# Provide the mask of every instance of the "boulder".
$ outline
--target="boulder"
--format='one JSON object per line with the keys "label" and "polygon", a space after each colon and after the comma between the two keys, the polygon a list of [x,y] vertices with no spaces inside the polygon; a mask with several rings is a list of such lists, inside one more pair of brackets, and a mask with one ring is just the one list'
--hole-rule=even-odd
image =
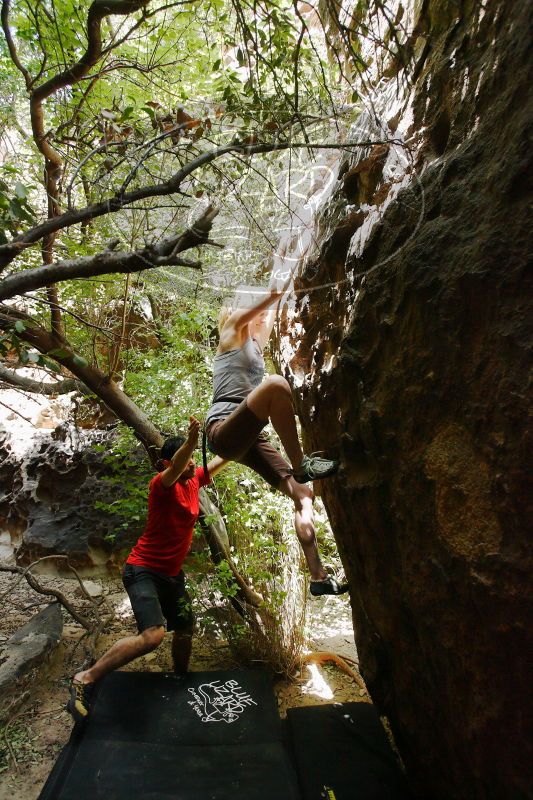
{"label": "boulder", "polygon": [[19,629],[0,649],[0,722],[10,717],[26,696],[29,688],[35,680],[37,675],[49,662],[60,641],[63,627],[63,621],[60,604],[53,603],[31,618],[29,622]]}
{"label": "boulder", "polygon": [[[528,417],[528,372],[531,362],[531,250],[530,183],[532,150],[528,136],[532,116],[526,102],[533,80],[529,44],[531,4],[492,0],[467,7],[441,2],[420,4],[413,40],[424,39],[410,70],[410,89],[402,111],[395,111],[395,135],[408,138],[412,159],[383,197],[382,153],[362,153],[340,165],[337,188],[316,222],[317,251],[301,266],[296,307],[286,310],[281,368],[292,384],[308,450],[329,448],[343,463],[338,477],[320,486],[350,584],[360,668],[373,700],[388,718],[417,796],[442,800],[528,796],[533,784],[532,719],[526,711],[530,695],[533,643],[531,588],[532,553],[528,522],[532,492],[528,454],[533,450]],[[341,238],[330,231],[328,213],[345,204]],[[369,115],[367,133],[377,136]]]}

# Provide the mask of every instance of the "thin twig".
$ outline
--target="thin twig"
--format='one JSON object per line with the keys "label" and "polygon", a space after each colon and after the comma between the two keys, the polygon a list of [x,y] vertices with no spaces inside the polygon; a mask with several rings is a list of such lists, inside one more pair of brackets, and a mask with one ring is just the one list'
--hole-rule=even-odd
{"label": "thin twig", "polygon": [[13,413],[17,415],[30,424],[35,428],[37,427],[30,419],[22,414],[18,411],[2,401],[0,401],[0,405],[4,406],[6,408]]}

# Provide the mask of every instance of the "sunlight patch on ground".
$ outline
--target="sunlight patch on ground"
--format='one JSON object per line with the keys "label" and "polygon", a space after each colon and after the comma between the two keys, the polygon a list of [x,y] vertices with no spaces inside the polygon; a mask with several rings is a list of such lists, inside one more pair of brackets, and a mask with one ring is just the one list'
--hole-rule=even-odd
{"label": "sunlight patch on ground", "polygon": [[333,597],[329,597],[323,600],[315,601],[311,604],[308,604],[307,612],[307,622],[310,634],[315,638],[323,638],[338,635],[353,636],[353,629],[351,615],[351,609],[347,601]]}
{"label": "sunlight patch on ground", "polygon": [[335,597],[331,596],[310,601],[307,605],[306,612],[306,637],[309,649],[313,651],[330,651],[358,662],[352,619],[351,607],[346,596],[342,597]]}
{"label": "sunlight patch on ground", "polygon": [[312,695],[324,700],[330,700],[334,698],[334,693],[320,672],[316,664],[308,664],[306,668],[311,674],[310,680],[302,686],[301,690],[303,694],[307,694]]}

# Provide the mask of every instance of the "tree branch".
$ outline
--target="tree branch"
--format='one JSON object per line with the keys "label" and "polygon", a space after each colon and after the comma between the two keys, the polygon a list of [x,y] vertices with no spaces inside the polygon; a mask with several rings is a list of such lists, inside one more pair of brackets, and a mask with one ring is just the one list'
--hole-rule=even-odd
{"label": "tree branch", "polygon": [[[25,568],[0,563],[0,572],[8,572],[14,574],[18,574],[26,579],[31,588],[40,594],[54,597],[82,627],[91,632],[92,627],[89,621],[75,609],[71,602],[59,591],[54,589],[49,589],[42,586],[31,572],[31,568],[44,559],[40,559]],[[67,558],[59,556],[51,556],[54,558]]]}
{"label": "tree branch", "polygon": [[7,404],[2,401],[0,401],[0,405],[7,409],[12,413],[13,413],[21,418],[30,424],[34,427],[36,427],[32,421],[31,420],[31,419],[24,415],[19,411]]}
{"label": "tree branch", "polygon": [[232,153],[251,155],[285,150],[291,148],[330,149],[348,149],[389,143],[404,146],[400,140],[390,139],[377,141],[314,144],[283,142],[253,144],[243,143],[235,143],[215,148],[202,154],[183,167],[168,180],[164,182],[138,188],[122,195],[118,194],[102,202],[93,204],[82,209],[69,211],[45,221],[17,237],[7,244],[0,246],[0,268],[6,266],[25,249],[49,234],[76,224],[119,211],[136,202],[147,198],[168,196],[179,192],[181,184],[187,177],[200,168],[225,155]]}
{"label": "tree branch", "polygon": [[59,90],[79,81],[97,62],[102,54],[101,27],[102,20],[107,16],[116,15],[126,16],[142,9],[148,4],[149,0],[94,0],[89,10],[87,18],[87,49],[79,61],[48,80],[40,86],[34,89],[33,96],[36,102],[41,102],[45,99]]}
{"label": "tree branch", "polygon": [[141,249],[131,252],[115,252],[108,250],[93,256],[86,256],[54,263],[16,273],[4,279],[0,284],[0,300],[5,300],[14,296],[38,289],[60,281],[118,273],[133,273],[160,266],[179,265],[197,269],[201,266],[200,262],[192,262],[179,257],[179,253],[196,246],[209,243],[208,234],[218,210],[210,206],[190,229],[176,236],[166,238],[156,244],[148,245]]}
{"label": "tree branch", "polygon": [[31,90],[32,80],[30,74],[20,61],[12,35],[9,23],[10,0],[2,0],[1,19],[2,26],[11,58],[14,64],[20,71],[24,78],[27,90]]}
{"label": "tree branch", "polygon": [[20,388],[31,393],[37,393],[42,395],[53,396],[64,394],[74,391],[78,391],[83,393],[87,393],[86,387],[79,382],[73,379],[65,379],[52,383],[47,383],[19,375],[13,370],[8,369],[0,364],[0,380],[15,387]]}

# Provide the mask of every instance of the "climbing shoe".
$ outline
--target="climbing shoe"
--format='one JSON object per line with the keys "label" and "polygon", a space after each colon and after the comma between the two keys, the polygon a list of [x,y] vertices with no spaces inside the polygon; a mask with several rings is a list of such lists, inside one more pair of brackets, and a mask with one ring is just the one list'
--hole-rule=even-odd
{"label": "climbing shoe", "polygon": [[85,684],[74,679],[70,683],[70,697],[66,708],[73,718],[75,722],[82,722],[86,720],[90,710],[91,702],[91,698],[94,688],[94,684]]}
{"label": "climbing shoe", "polygon": [[310,592],[312,596],[333,595],[339,595],[348,591],[349,587],[349,583],[340,583],[335,577],[329,576],[323,580],[310,580]]}
{"label": "climbing shoe", "polygon": [[317,452],[310,455],[304,455],[302,462],[299,469],[293,473],[294,479],[299,483],[304,483],[325,478],[334,474],[338,471],[339,465],[338,461],[320,457]]}

